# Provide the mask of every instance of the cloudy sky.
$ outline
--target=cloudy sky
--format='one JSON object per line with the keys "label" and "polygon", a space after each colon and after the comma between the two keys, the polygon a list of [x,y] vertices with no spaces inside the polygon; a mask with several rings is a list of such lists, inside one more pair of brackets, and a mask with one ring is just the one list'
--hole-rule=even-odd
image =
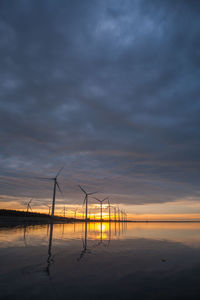
{"label": "cloudy sky", "polygon": [[77,185],[81,184],[89,191],[100,191],[99,197],[109,195],[113,203],[117,203],[128,209],[130,213],[146,214],[163,213],[200,213],[199,201],[200,197],[200,98],[200,41],[199,37],[200,23],[200,1],[168,0],[120,0],[58,0],[1,0],[0,5],[0,175],[0,207],[22,207],[30,197],[35,199],[33,204],[37,209],[49,203],[52,196],[52,182],[33,179],[37,176],[53,177],[61,166],[66,165],[58,180],[64,195],[58,194],[57,205],[77,205],[82,203],[82,196]]}

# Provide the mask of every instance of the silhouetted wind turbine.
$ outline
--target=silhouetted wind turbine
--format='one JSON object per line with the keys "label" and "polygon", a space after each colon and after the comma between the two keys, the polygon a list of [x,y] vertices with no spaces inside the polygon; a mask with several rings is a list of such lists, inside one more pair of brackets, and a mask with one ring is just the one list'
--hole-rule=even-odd
{"label": "silhouetted wind turbine", "polygon": [[87,221],[88,207],[88,196],[94,194],[99,193],[97,192],[87,193],[79,184],[79,187],[81,190],[85,195],[83,203],[83,206],[85,204],[86,205],[85,214],[85,221]]}
{"label": "silhouetted wind turbine", "polygon": [[108,201],[109,215],[109,223],[111,220],[111,207],[109,198],[108,196]]}
{"label": "silhouetted wind turbine", "polygon": [[55,207],[56,193],[56,189],[57,187],[62,195],[62,192],[58,183],[57,179],[62,170],[63,170],[64,166],[61,168],[60,168],[55,177],[51,178],[40,177],[36,177],[36,179],[51,180],[55,181],[54,182],[53,194],[52,205],[52,211],[51,215],[53,218],[54,214]]}
{"label": "silhouetted wind turbine", "polygon": [[27,212],[28,212],[30,208],[31,212],[32,210],[30,203],[31,203],[33,199],[30,199],[27,204]]}
{"label": "silhouetted wind turbine", "polygon": [[125,223],[125,210],[123,210],[123,220]]}
{"label": "silhouetted wind turbine", "polygon": [[123,210],[119,211],[121,212],[121,219],[123,223],[124,219]]}
{"label": "silhouetted wind turbine", "polygon": [[120,223],[120,210],[118,205],[118,220]]}
{"label": "silhouetted wind turbine", "polygon": [[64,217],[65,219],[65,215],[66,209],[65,204],[64,207],[62,211],[61,210],[61,214],[63,211]]}
{"label": "silhouetted wind turbine", "polygon": [[124,209],[124,221],[126,221],[126,211]]}
{"label": "silhouetted wind turbine", "polygon": [[74,211],[74,219],[76,219],[77,207]]}
{"label": "silhouetted wind turbine", "polygon": [[97,198],[93,197],[95,199],[100,202],[100,208],[101,220],[102,223],[102,205],[104,201],[108,199],[108,197],[105,198],[101,200]]}
{"label": "silhouetted wind turbine", "polygon": [[49,210],[48,214],[50,215],[51,207],[51,205],[46,205],[49,209]]}
{"label": "silhouetted wind turbine", "polygon": [[117,219],[116,207],[114,207],[115,220],[116,223]]}

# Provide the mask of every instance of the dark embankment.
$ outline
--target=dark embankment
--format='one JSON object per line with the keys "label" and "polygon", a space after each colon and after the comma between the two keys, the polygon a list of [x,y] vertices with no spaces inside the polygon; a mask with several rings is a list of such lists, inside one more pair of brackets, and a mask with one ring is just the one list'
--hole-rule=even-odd
{"label": "dark embankment", "polygon": [[0,209],[0,226],[6,225],[11,225],[30,224],[47,224],[52,222],[55,223],[71,223],[78,220],[76,220],[72,218],[67,218],[56,216],[52,217],[46,214],[30,212],[20,211],[14,210]]}

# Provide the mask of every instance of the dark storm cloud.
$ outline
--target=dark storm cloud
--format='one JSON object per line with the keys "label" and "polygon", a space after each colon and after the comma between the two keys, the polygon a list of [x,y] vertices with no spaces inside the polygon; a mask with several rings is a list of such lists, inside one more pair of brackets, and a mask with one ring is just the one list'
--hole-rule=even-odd
{"label": "dark storm cloud", "polygon": [[113,194],[116,200],[131,203],[162,202],[175,200],[182,197],[195,196],[199,194],[200,112],[199,90],[200,64],[199,16],[200,8],[199,1],[42,1],[19,1],[0,1],[0,80],[1,84],[0,95],[1,118],[0,123],[1,154],[1,194],[7,195],[48,197],[49,185],[23,179],[27,175],[53,175],[61,165],[66,164],[61,181],[68,197],[75,200],[78,196],[77,183],[82,183],[92,189],[97,189],[105,193]]}

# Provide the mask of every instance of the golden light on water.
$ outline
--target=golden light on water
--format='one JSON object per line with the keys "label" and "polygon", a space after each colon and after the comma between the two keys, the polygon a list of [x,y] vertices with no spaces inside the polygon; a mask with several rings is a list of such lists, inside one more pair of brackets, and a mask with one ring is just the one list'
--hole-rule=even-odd
{"label": "golden light on water", "polygon": [[[95,229],[99,231],[103,231],[103,233],[106,229],[106,227],[105,223],[101,223],[103,224],[99,223],[94,224],[97,226],[95,226],[96,228]],[[108,227],[108,226],[107,225],[107,227]]]}
{"label": "golden light on water", "polygon": [[[87,236],[88,242],[92,243],[96,241],[100,242],[105,241],[105,242],[114,241],[120,239],[135,239],[139,238],[159,240],[163,240],[163,235],[167,240],[171,240],[175,242],[180,242],[189,245],[200,244],[200,238],[199,233],[200,227],[200,223],[130,223],[126,224],[120,223],[111,223],[107,222],[103,223],[94,223],[92,222],[87,224]],[[1,246],[8,244],[12,246],[14,244],[19,246],[34,245],[40,244],[44,245],[49,242],[50,225],[37,225],[31,226],[17,227],[11,231],[9,228],[1,231]],[[76,223],[74,224],[53,224],[53,235],[54,243],[58,244],[60,243],[64,243],[69,240],[82,240],[85,236],[85,223]]]}

